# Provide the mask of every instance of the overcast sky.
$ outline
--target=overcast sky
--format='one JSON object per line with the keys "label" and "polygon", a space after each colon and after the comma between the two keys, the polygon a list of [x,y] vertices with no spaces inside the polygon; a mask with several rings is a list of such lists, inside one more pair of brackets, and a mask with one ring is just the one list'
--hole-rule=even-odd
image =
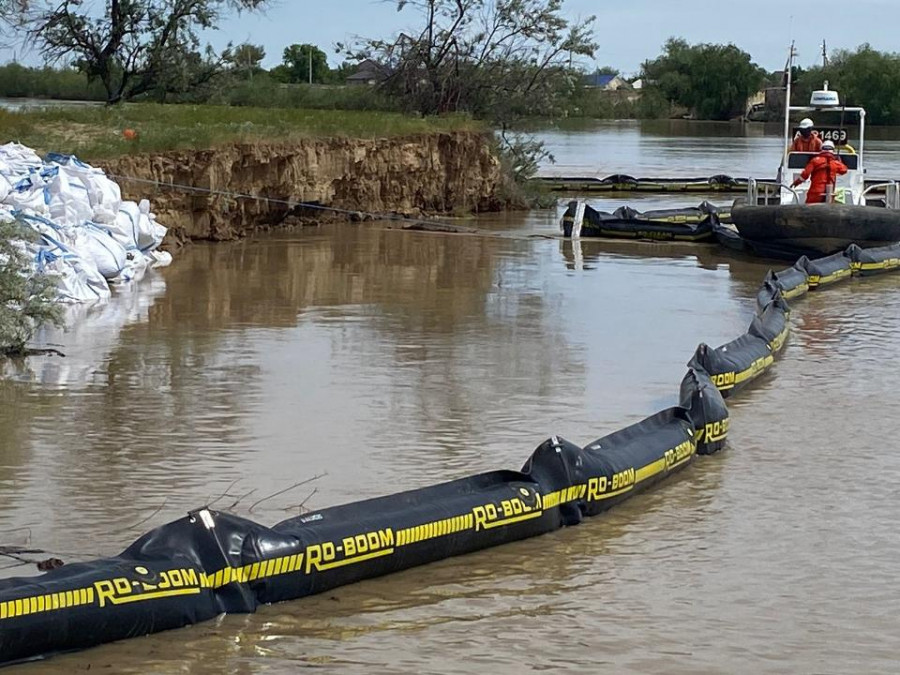
{"label": "overcast sky", "polygon": [[[732,43],[749,52],[758,64],[770,70],[783,68],[791,38],[796,40],[801,66],[820,62],[820,43],[825,39],[829,49],[854,48],[865,42],[882,51],[900,52],[899,0],[717,0],[565,0],[564,11],[571,18],[595,15],[598,48],[594,65],[610,65],[628,74],[638,73],[641,62],[658,55],[665,40],[674,35],[692,42]],[[312,43],[321,46],[334,66],[341,60],[334,52],[334,43],[350,41],[354,36],[386,37],[416,25],[418,17],[410,8],[397,13],[395,0],[277,0],[265,14],[235,16],[222,22],[220,29],[205,36],[218,49],[230,42],[262,44],[266,50],[265,67],[279,64],[283,47],[293,43]],[[12,59],[12,51],[0,50],[3,62]],[[37,57],[25,55],[24,61],[34,64]]]}

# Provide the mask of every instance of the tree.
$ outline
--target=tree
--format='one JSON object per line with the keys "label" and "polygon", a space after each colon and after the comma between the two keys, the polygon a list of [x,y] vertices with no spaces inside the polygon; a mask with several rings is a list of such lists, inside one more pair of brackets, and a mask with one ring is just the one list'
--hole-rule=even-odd
{"label": "tree", "polygon": [[243,43],[234,47],[229,46],[222,54],[222,60],[237,74],[244,77],[252,79],[253,75],[262,72],[261,62],[265,57],[265,49],[260,45],[255,45],[248,43]]}
{"label": "tree", "polygon": [[7,23],[15,24],[20,16],[28,10],[30,4],[28,0],[0,0],[0,24]]}
{"label": "tree", "polygon": [[882,52],[872,49],[869,44],[863,44],[854,51],[840,50],[833,53],[829,59],[827,67],[817,66],[807,70],[798,81],[794,101],[807,102],[813,90],[821,89],[825,81],[829,81],[829,88],[837,90],[844,104],[866,108],[869,123],[878,124],[900,124],[900,54]]}
{"label": "tree", "polygon": [[311,83],[325,83],[329,77],[330,72],[325,52],[314,45],[308,44],[293,44],[283,50],[283,68],[275,76],[287,77],[287,82],[294,83],[303,83],[310,82],[310,68],[311,70]]}
{"label": "tree", "polygon": [[207,81],[220,64],[209,49],[203,56],[199,49],[198,30],[214,28],[222,14],[229,10],[255,10],[264,6],[267,0],[107,0],[100,17],[97,10],[79,0],[35,0],[21,20],[46,61],[55,62],[65,59],[74,60],[90,78],[101,81],[106,91],[108,103],[116,103],[159,88],[166,74],[176,69],[191,81],[180,83],[190,88],[196,80]]}
{"label": "tree", "polygon": [[886,53],[875,50],[868,44],[864,44],[854,52],[843,50],[834,54],[829,65],[837,72],[835,84],[847,104],[865,107],[873,124],[900,124],[900,55],[893,53]]}
{"label": "tree", "polygon": [[[21,25],[21,17],[28,11],[30,3],[29,0],[0,0],[0,39],[3,39],[0,46],[5,47],[10,47],[16,40],[19,26]],[[10,44],[5,40],[8,36],[10,39]]]}
{"label": "tree", "polygon": [[593,16],[571,24],[562,15],[563,0],[396,0],[398,11],[411,8],[418,12],[422,24],[412,35],[402,34],[394,40],[369,39],[347,55],[357,58],[372,58],[390,74],[381,86],[410,110],[426,115],[463,111],[504,125],[521,115],[551,114],[577,82],[577,74],[568,66],[574,56],[591,56],[596,46],[592,39]]}
{"label": "tree", "polygon": [[344,84],[349,76],[355,73],[358,67],[358,64],[345,60],[336,68],[330,71],[329,82],[335,84]]}
{"label": "tree", "polygon": [[689,45],[685,40],[671,38],[665,44],[663,54],[653,60],[643,63],[643,78],[651,86],[659,90],[670,103],[686,107],[699,119],[725,120],[744,113],[748,97],[759,90],[766,77],[765,71],[752,62],[750,55],[731,44],[726,45],[710,44]]}
{"label": "tree", "polygon": [[47,275],[33,273],[28,255],[22,242],[33,237],[33,232],[15,221],[0,219],[0,354],[13,355],[26,353],[25,345],[32,337],[36,328],[43,323],[62,324],[62,308],[54,302],[56,291],[55,280]]}
{"label": "tree", "polygon": [[164,69],[154,73],[144,93],[151,96],[159,102],[191,100],[200,101],[206,100],[211,95],[211,90],[220,85],[224,71],[223,63],[210,46],[202,53],[198,50],[172,50],[167,57]]}

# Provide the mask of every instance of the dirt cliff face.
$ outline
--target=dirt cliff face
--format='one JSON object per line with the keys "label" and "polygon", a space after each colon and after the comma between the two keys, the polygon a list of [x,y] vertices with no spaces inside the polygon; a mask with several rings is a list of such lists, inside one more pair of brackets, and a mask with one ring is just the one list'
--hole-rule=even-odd
{"label": "dirt cliff face", "polygon": [[159,221],[170,229],[166,242],[173,244],[190,239],[226,240],[298,219],[319,220],[354,217],[255,199],[246,199],[157,186],[132,179],[328,206],[356,212],[412,215],[495,210],[503,206],[498,195],[502,180],[499,163],[492,152],[489,137],[479,133],[457,132],[381,139],[315,138],[290,143],[264,142],[227,145],[208,150],[167,152],[159,154],[125,156],[97,163],[119,182],[127,199],[149,198]]}

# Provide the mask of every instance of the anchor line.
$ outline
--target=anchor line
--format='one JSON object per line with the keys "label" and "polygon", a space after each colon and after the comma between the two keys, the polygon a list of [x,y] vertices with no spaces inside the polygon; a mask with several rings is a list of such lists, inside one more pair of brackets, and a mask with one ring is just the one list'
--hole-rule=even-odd
{"label": "anchor line", "polygon": [[449,228],[457,227],[449,223],[435,220],[411,218],[394,213],[382,213],[367,211],[359,209],[348,209],[301,201],[264,196],[247,193],[199,187],[193,185],[139,178],[114,174],[105,174],[110,178],[121,181],[127,181],[187,192],[238,199],[259,201],[293,208],[305,208],[313,210],[337,213],[350,216],[368,216],[375,220],[385,220],[411,224],[445,226]]}

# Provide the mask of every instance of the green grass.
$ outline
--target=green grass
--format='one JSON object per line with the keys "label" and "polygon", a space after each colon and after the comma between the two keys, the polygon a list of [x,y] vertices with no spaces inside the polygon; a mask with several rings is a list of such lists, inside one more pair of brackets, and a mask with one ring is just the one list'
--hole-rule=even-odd
{"label": "green grass", "polygon": [[[204,149],[230,143],[255,141],[284,142],[313,137],[342,137],[365,138],[400,136],[436,132],[485,130],[483,125],[464,116],[421,118],[386,112],[263,108],[181,104],[171,105],[141,103],[110,107],[85,106],[23,111],[0,111],[0,142],[17,141],[36,149],[39,154],[51,151],[77,155],[87,161],[124,155],[182,149]],[[135,141],[122,137],[125,129],[134,129],[139,136]]]}

